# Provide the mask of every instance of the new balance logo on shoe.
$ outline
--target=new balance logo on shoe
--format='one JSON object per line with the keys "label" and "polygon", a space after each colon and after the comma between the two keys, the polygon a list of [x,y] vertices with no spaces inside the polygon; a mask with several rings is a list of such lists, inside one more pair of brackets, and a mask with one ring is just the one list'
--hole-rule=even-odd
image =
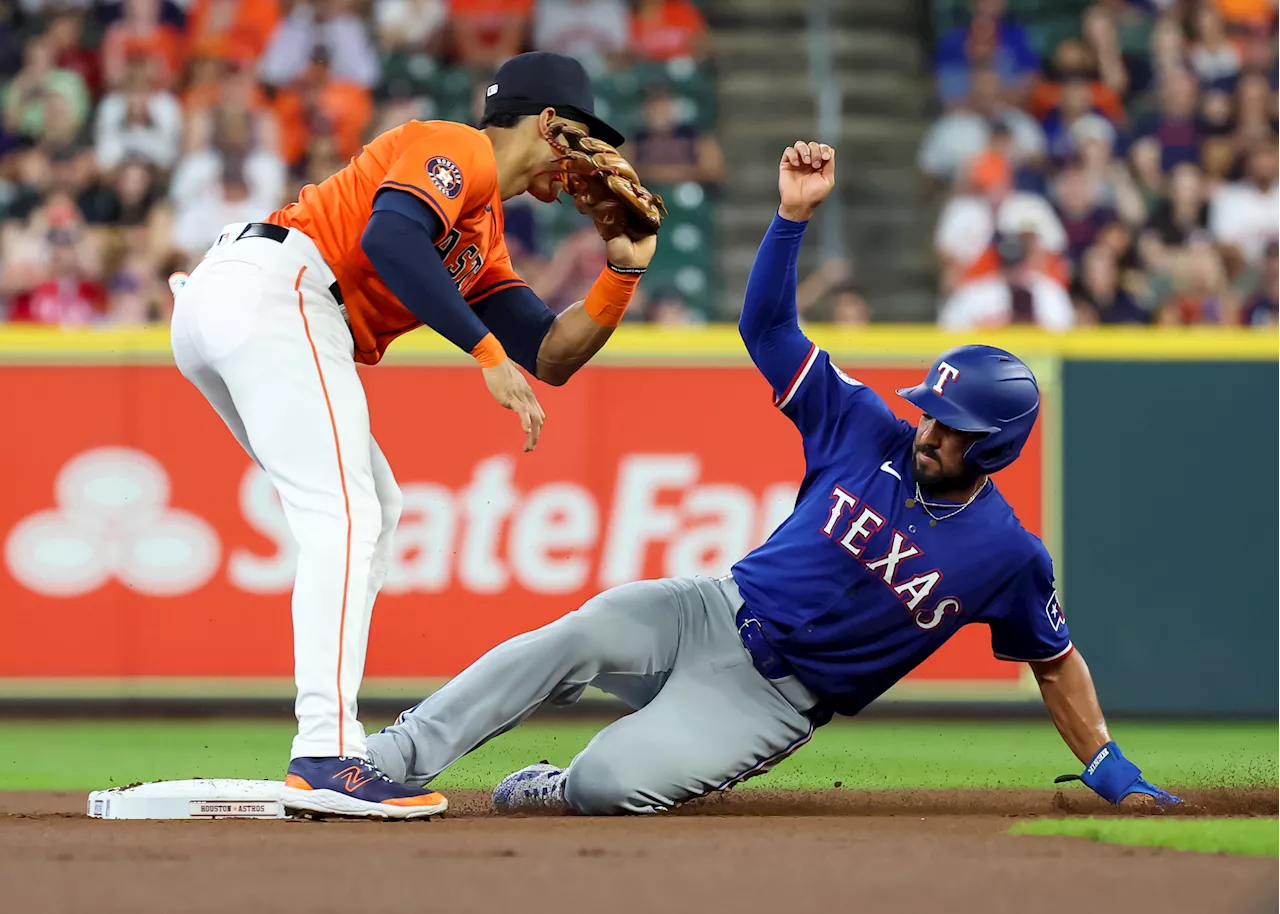
{"label": "new balance logo on shoe", "polygon": [[361,770],[359,766],[353,765],[340,771],[333,776],[333,780],[344,780],[344,789],[349,793],[356,791],[359,787],[373,779],[372,776],[361,777]]}

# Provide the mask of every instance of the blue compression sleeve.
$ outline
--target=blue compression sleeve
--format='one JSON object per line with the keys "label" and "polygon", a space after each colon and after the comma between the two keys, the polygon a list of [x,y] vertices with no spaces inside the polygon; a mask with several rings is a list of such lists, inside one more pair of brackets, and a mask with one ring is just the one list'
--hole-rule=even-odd
{"label": "blue compression sleeve", "polygon": [[807,223],[789,221],[776,214],[758,250],[749,278],[739,323],[740,334],[753,361],[776,392],[784,392],[809,355],[812,345],[799,327],[796,299],[798,254]]}
{"label": "blue compression sleeve", "polygon": [[490,331],[463,298],[433,244],[443,229],[438,217],[412,195],[402,191],[386,190],[379,195],[361,240],[362,249],[385,284],[416,318],[464,351],[470,353]]}

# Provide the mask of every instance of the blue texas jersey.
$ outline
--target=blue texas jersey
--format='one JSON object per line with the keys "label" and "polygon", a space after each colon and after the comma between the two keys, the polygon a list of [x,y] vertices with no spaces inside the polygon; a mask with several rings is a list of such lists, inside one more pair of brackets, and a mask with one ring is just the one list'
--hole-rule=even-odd
{"label": "blue texas jersey", "polygon": [[807,468],[794,511],[767,541],[732,568],[749,616],[758,619],[771,644],[835,713],[855,714],[921,663],[963,625],[974,622],[989,624],[994,655],[1005,660],[1042,661],[1064,656],[1072,646],[1054,586],[1051,560],[1039,539],[1024,529],[992,481],[964,511],[930,526],[930,517],[916,501],[911,472],[914,427],[896,417],[874,391],[844,374],[814,345],[788,387],[775,400],[801,432]]}

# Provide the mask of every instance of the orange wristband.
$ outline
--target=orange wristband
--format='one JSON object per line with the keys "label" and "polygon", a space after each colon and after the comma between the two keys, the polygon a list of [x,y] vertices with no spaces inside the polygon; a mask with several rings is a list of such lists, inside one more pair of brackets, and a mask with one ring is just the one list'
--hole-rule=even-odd
{"label": "orange wristband", "polygon": [[644,270],[614,267],[610,263],[601,273],[590,289],[584,301],[584,307],[590,317],[599,325],[611,328],[615,327],[621,322]]}
{"label": "orange wristband", "polygon": [[487,333],[470,352],[482,368],[488,368],[495,367],[505,361],[507,356],[504,349],[493,333]]}

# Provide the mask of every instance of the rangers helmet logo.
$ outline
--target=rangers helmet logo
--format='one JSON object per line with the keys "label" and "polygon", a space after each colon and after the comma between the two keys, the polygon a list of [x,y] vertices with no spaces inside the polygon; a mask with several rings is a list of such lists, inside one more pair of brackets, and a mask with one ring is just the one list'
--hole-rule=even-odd
{"label": "rangers helmet logo", "polygon": [[436,189],[448,199],[455,199],[461,191],[462,185],[462,174],[460,169],[451,159],[441,156],[437,156],[430,159],[426,164],[426,171]]}

